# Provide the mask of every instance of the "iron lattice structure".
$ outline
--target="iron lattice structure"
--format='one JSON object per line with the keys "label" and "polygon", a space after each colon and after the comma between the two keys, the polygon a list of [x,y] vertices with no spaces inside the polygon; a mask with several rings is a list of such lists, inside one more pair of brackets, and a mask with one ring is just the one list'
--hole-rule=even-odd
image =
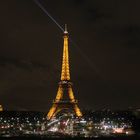
{"label": "iron lattice structure", "polygon": [[[69,59],[68,42],[68,33],[66,25],[65,24],[65,29],[63,37],[64,38],[63,51],[62,65],[61,76],[61,80],[60,80],[58,89],[56,97],[54,101],[53,100],[53,104],[49,111],[47,115],[47,118],[48,120],[52,118],[53,117],[55,117],[57,113],[64,109],[70,109],[74,111],[76,115],[76,116],[81,117],[82,115],[82,114],[79,108],[77,102],[78,104],[77,100],[75,100],[74,94],[72,88],[72,82],[70,80],[70,76]],[[68,99],[66,101],[66,95]]]}

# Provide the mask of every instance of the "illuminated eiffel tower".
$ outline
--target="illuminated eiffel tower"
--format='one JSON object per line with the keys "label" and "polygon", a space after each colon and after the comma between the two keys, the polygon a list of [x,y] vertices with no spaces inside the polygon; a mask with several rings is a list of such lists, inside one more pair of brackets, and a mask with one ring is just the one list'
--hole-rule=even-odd
{"label": "illuminated eiffel tower", "polygon": [[[53,100],[53,104],[49,111],[47,115],[47,118],[48,120],[52,118],[53,117],[55,117],[57,113],[65,109],[69,109],[74,111],[73,112],[77,115],[75,116],[81,117],[82,115],[82,114],[77,104],[78,103],[74,96],[72,88],[72,83],[70,81],[70,74],[69,63],[69,59],[68,42],[68,33],[66,25],[65,24],[65,29],[63,38],[64,38],[63,52],[62,67],[61,76],[61,80],[60,80],[58,89],[56,97],[54,101]],[[67,96],[67,100],[66,98]]]}

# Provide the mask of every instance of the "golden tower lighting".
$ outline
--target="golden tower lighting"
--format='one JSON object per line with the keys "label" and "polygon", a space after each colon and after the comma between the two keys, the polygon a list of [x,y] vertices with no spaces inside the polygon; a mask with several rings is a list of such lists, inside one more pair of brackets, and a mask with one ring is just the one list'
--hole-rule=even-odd
{"label": "golden tower lighting", "polygon": [[[65,28],[63,38],[64,39],[63,50],[62,66],[61,75],[61,80],[60,80],[58,89],[55,100],[54,99],[53,104],[49,111],[47,115],[47,119],[51,119],[51,118],[56,116],[56,114],[64,109],[70,109],[74,111],[76,115],[76,116],[81,117],[82,115],[82,114],[77,104],[77,100],[75,100],[74,94],[72,88],[72,83],[70,81],[70,74],[69,59],[68,42],[68,34],[67,27],[65,24]],[[64,97],[64,96],[68,96],[69,101],[68,99],[67,101]]]}
{"label": "golden tower lighting", "polygon": [[3,108],[1,104],[0,107],[0,111],[3,111]]}

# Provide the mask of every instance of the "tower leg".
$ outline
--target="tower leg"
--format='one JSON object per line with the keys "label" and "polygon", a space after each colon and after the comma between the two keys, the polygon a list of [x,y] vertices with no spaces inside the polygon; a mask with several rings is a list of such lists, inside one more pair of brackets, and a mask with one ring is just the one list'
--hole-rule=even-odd
{"label": "tower leg", "polygon": [[56,101],[61,101],[59,100],[63,98],[63,90],[61,85],[59,85],[59,86],[55,100]]}
{"label": "tower leg", "polygon": [[82,114],[77,104],[74,105],[74,110],[77,116],[80,117],[82,116]]}
{"label": "tower leg", "polygon": [[74,95],[71,87],[69,87],[68,90],[70,100],[73,102],[75,101]]}
{"label": "tower leg", "polygon": [[57,106],[58,105],[54,104],[53,105],[49,111],[47,115],[47,119],[49,120],[50,119],[54,116]]}

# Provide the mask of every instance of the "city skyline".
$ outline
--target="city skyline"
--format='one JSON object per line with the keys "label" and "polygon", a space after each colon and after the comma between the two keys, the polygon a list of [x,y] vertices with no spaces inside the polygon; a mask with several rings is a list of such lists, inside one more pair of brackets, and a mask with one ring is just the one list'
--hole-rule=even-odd
{"label": "city skyline", "polygon": [[[74,43],[70,43],[70,56],[71,78],[74,84],[74,90],[76,98],[80,101],[79,104],[81,108],[97,109],[102,108],[124,109],[130,107],[140,107],[139,100],[140,96],[139,94],[140,90],[139,85],[140,84],[139,63],[140,58],[139,54],[140,50],[139,45],[140,23],[139,14],[139,2],[133,2],[129,1],[125,2],[113,1],[109,0],[105,2],[92,1],[76,0],[78,1],[66,1],[62,0],[61,2],[56,1],[40,0],[41,3],[62,26],[66,23],[68,24],[70,36]],[[35,110],[48,111],[51,105],[51,100],[55,98],[58,83],[60,78],[61,64],[61,60],[63,45],[62,33],[59,29],[32,0],[28,1],[6,0],[8,1],[3,1],[0,7],[1,11],[1,24],[0,28],[1,32],[0,51],[0,84],[0,104],[1,104],[8,109],[23,110]]]}

